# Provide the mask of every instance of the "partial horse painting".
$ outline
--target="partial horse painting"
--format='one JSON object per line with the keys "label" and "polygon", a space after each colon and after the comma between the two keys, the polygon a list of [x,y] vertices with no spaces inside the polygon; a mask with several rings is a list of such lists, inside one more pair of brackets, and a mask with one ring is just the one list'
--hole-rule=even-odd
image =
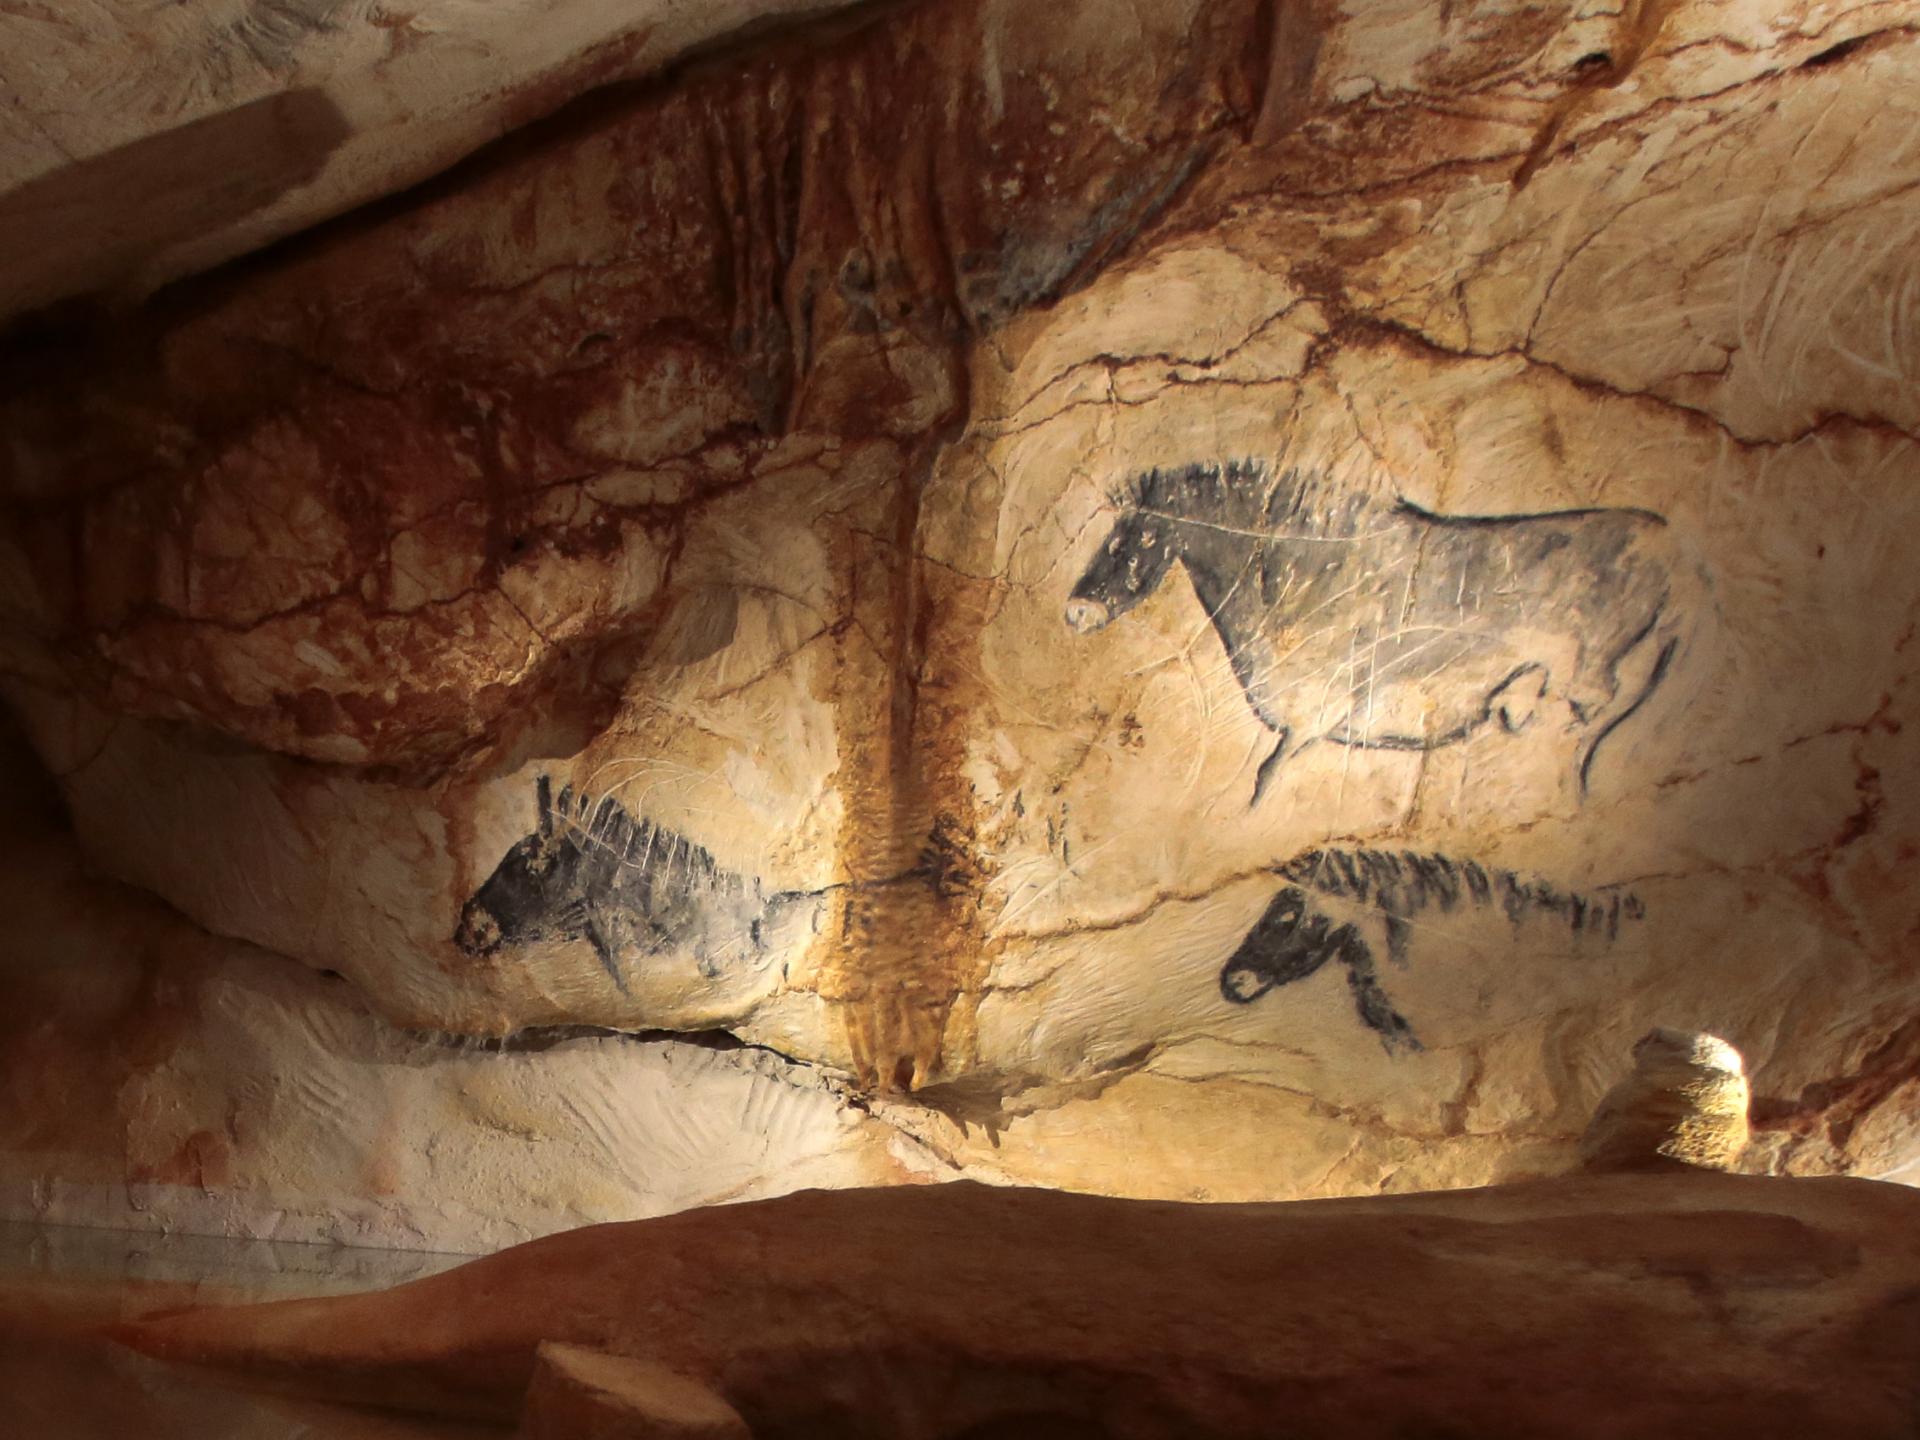
{"label": "partial horse painting", "polygon": [[809,892],[766,893],[757,879],[724,870],[702,846],[646,820],[634,818],[610,795],[594,805],[589,796],[564,788],[555,804],[546,776],[536,783],[537,828],[511,848],[464,907],[454,943],[468,956],[490,955],[503,948],[549,941],[587,940],[607,974],[624,994],[628,969],[652,957],[687,955],[707,979],[741,963],[757,964],[766,958],[773,928],[792,908],[817,902]]}
{"label": "partial horse painting", "polygon": [[1114,501],[1121,514],[1066,602],[1065,622],[1081,635],[1101,629],[1151,596],[1177,562],[1184,566],[1255,717],[1277,738],[1256,772],[1251,804],[1258,804],[1284,759],[1323,739],[1347,747],[1428,751],[1463,741],[1492,726],[1513,734],[1530,725],[1546,700],[1564,701],[1577,740],[1574,777],[1585,795],[1599,746],[1641,708],[1667,677],[1683,642],[1681,583],[1698,575],[1680,560],[1664,517],[1638,508],[1590,508],[1531,514],[1445,516],[1399,500],[1339,489],[1319,473],[1238,460],[1134,475]]}

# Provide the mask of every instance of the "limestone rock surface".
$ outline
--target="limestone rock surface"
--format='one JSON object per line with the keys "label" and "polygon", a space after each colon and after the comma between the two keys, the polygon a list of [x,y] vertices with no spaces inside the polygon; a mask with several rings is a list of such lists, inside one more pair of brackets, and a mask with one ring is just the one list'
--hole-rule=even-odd
{"label": "limestone rock surface", "polygon": [[703,57],[645,86],[600,92],[404,196],[165,293],[114,322],[39,323],[0,356],[0,675],[88,865],[285,975],[268,987],[351,994],[360,1033],[722,1032],[812,1073],[855,1132],[982,1177],[1178,1198],[1257,1199],[1469,1184],[1564,1169],[1631,1041],[1655,1025],[1712,1031],[1747,1055],[1758,1169],[1890,1173],[1920,1157],[1919,776],[1911,720],[1920,601],[1920,249],[1920,9],[1910,2],[1449,5],[931,1],[867,9]]}
{"label": "limestone rock surface", "polygon": [[739,1207],[572,1231],[378,1294],[172,1314],[122,1327],[119,1338],[160,1357],[244,1371],[255,1380],[458,1415],[505,1418],[518,1411],[544,1341],[626,1357],[597,1365],[549,1347],[576,1384],[709,1426],[684,1433],[933,1437],[1011,1433],[1129,1437],[1386,1437],[1444,1430],[1489,1440],[1667,1435],[1888,1440],[1910,1434],[1920,1389],[1910,1358],[1920,1338],[1920,1197],[1906,1188],[1850,1179],[1775,1179],[1701,1174],[1581,1177],[1450,1194],[1242,1206],[1133,1201],[969,1184],[798,1195]]}
{"label": "limestone rock surface", "polygon": [[674,1440],[750,1440],[751,1434],[738,1412],[710,1389],[662,1367],[604,1351],[545,1342],[537,1348],[534,1370],[521,1416],[519,1434],[528,1440],[629,1440],[633,1437],[670,1437]]}
{"label": "limestone rock surface", "polygon": [[525,1032],[508,1042],[398,1028],[379,1019],[346,983],[197,928],[149,896],[88,875],[70,836],[1,808],[0,899],[11,918],[0,971],[0,1221],[478,1253],[559,1229],[819,1186],[914,1182],[947,1172],[921,1146],[863,1113],[817,1071],[719,1038],[613,1034],[586,1027]]}
{"label": "limestone rock surface", "polygon": [[828,0],[423,0],[205,0],[189,5],[146,5],[124,0],[14,0],[0,8],[0,171],[0,317],[94,291],[135,294],[234,257],[431,176],[502,133],[546,114],[589,88],[656,72],[683,53],[740,28],[833,8]]}

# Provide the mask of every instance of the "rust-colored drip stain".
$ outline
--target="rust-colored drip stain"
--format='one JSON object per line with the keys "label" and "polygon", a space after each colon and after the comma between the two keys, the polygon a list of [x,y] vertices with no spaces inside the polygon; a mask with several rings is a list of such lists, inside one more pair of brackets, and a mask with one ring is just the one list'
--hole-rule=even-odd
{"label": "rust-colored drip stain", "polygon": [[912,589],[905,613],[892,614],[888,635],[899,643],[894,666],[883,666],[858,644],[848,647],[841,697],[842,862],[849,882],[818,970],[821,995],[840,1003],[850,1060],[861,1081],[885,1089],[910,1089],[953,1076],[971,1057],[971,1027],[958,1002],[977,989],[986,962],[981,899],[987,868],[972,850],[976,821],[974,792],[964,773],[970,711],[941,679],[939,691],[928,683],[933,674],[971,669],[953,662],[976,647],[984,606],[977,595],[929,582],[930,568],[911,557],[902,563]]}
{"label": "rust-colored drip stain", "polygon": [[[927,786],[931,818],[922,861],[934,911],[926,962],[942,989],[938,1079],[957,1079],[975,1059],[974,1008],[992,958],[986,939],[985,888],[992,874],[992,862],[977,850],[980,821],[977,795],[965,772],[969,743],[981,697],[968,691],[978,684],[980,643],[991,599],[989,586],[922,563],[922,616],[929,622],[919,688],[918,727],[928,762]],[[921,1065],[916,1051],[915,1085],[934,1077],[935,1065]]]}
{"label": "rust-colored drip stain", "polygon": [[936,929],[937,900],[920,857],[933,820],[924,756],[917,753],[910,597],[912,562],[910,543],[920,477],[904,472],[893,486],[894,533],[884,540],[848,532],[838,548],[847,587],[845,603],[856,624],[840,645],[835,702],[840,761],[836,778],[844,804],[839,847],[844,889],[815,970],[820,995],[839,1005],[851,1065],[862,1082],[890,1089],[936,1065],[939,1034],[950,999],[925,948]]}
{"label": "rust-colored drip stain", "polygon": [[987,867],[975,853],[976,801],[964,771],[972,714],[981,696],[970,695],[986,608],[986,586],[959,578],[922,558],[922,501],[937,454],[903,465],[889,498],[890,533],[883,537],[848,530],[835,549],[852,626],[842,638],[835,695],[840,754],[837,782],[844,802],[839,852],[846,886],[814,964],[820,994],[838,1004],[849,1062],[862,1083],[883,1089],[914,1089],[962,1070],[972,1054],[971,1027],[963,998],[977,990],[986,963],[981,902]]}
{"label": "rust-colored drip stain", "polygon": [[1796,1137],[1821,1136],[1838,1149],[1844,1150],[1855,1129],[1895,1092],[1920,1080],[1920,1020],[1908,1020],[1899,1025],[1859,1061],[1852,1072],[1807,1084],[1796,1097],[1755,1096],[1752,1106],[1752,1125],[1756,1132],[1783,1131]]}

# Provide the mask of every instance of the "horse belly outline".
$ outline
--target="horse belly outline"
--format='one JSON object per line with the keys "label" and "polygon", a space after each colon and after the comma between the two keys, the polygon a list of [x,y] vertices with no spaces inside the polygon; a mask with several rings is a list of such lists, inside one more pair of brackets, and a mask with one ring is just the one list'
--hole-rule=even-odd
{"label": "horse belly outline", "polygon": [[[1466,741],[1493,722],[1510,734],[1525,729],[1548,697],[1567,703],[1572,728],[1593,731],[1577,766],[1583,791],[1594,746],[1643,702],[1663,677],[1677,642],[1666,637],[1667,566],[1646,547],[1665,522],[1639,512],[1580,512],[1538,517],[1439,517],[1405,506],[1387,531],[1347,551],[1342,569],[1371,571],[1386,578],[1356,587],[1358,599],[1307,636],[1288,631],[1283,611],[1238,615],[1238,625],[1216,623],[1253,712],[1279,739],[1258,770],[1253,800],[1256,804],[1283,759],[1321,740],[1356,748],[1427,751]],[[1635,696],[1621,697],[1618,669],[1652,635],[1661,645],[1648,683]]]}

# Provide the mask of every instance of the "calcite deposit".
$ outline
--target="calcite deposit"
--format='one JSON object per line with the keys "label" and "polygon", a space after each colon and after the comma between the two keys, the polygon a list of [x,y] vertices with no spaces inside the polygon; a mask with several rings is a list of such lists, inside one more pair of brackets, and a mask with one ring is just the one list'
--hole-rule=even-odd
{"label": "calcite deposit", "polygon": [[[1471,1184],[1570,1168],[1589,1113],[1652,1026],[1711,1031],[1747,1057],[1757,1170],[1891,1172],[1918,1158],[1920,768],[1909,736],[1920,529],[1920,7],[1899,3],[1345,4],[931,0],[854,9],[702,55],[649,83],[596,92],[406,193],[126,309],[30,317],[0,355],[0,685],[55,791],[14,880],[36,920],[15,970],[74,999],[35,1014],[48,1094],[0,1161],[21,1209],[67,1214],[73,1185],[138,1186],[153,1213],[223,1228],[382,1203],[385,1168],[429,1130],[388,1055],[417,1057],[434,1106],[505,1085],[453,1131],[544,1154],[539,1184],[433,1171],[412,1193],[475,1208],[468,1241],[809,1181],[971,1175],[1137,1195],[1252,1200]],[[98,995],[146,983],[186,997],[168,1059],[105,1067]],[[729,1108],[700,1087],[752,1098],[677,1179],[579,1182],[570,1146],[636,1156]],[[32,878],[55,855],[180,939],[136,963],[90,936],[90,903]],[[229,1128],[267,1074],[309,1099],[313,1131]]]}
{"label": "calcite deposit", "polygon": [[1580,1143],[1582,1167],[1593,1171],[1670,1169],[1688,1167],[1728,1170],[1737,1169],[1751,1140],[1750,1095],[1740,1055],[1716,1036],[1663,1029],[1652,1030],[1634,1046],[1634,1070],[1604,1096]]}

